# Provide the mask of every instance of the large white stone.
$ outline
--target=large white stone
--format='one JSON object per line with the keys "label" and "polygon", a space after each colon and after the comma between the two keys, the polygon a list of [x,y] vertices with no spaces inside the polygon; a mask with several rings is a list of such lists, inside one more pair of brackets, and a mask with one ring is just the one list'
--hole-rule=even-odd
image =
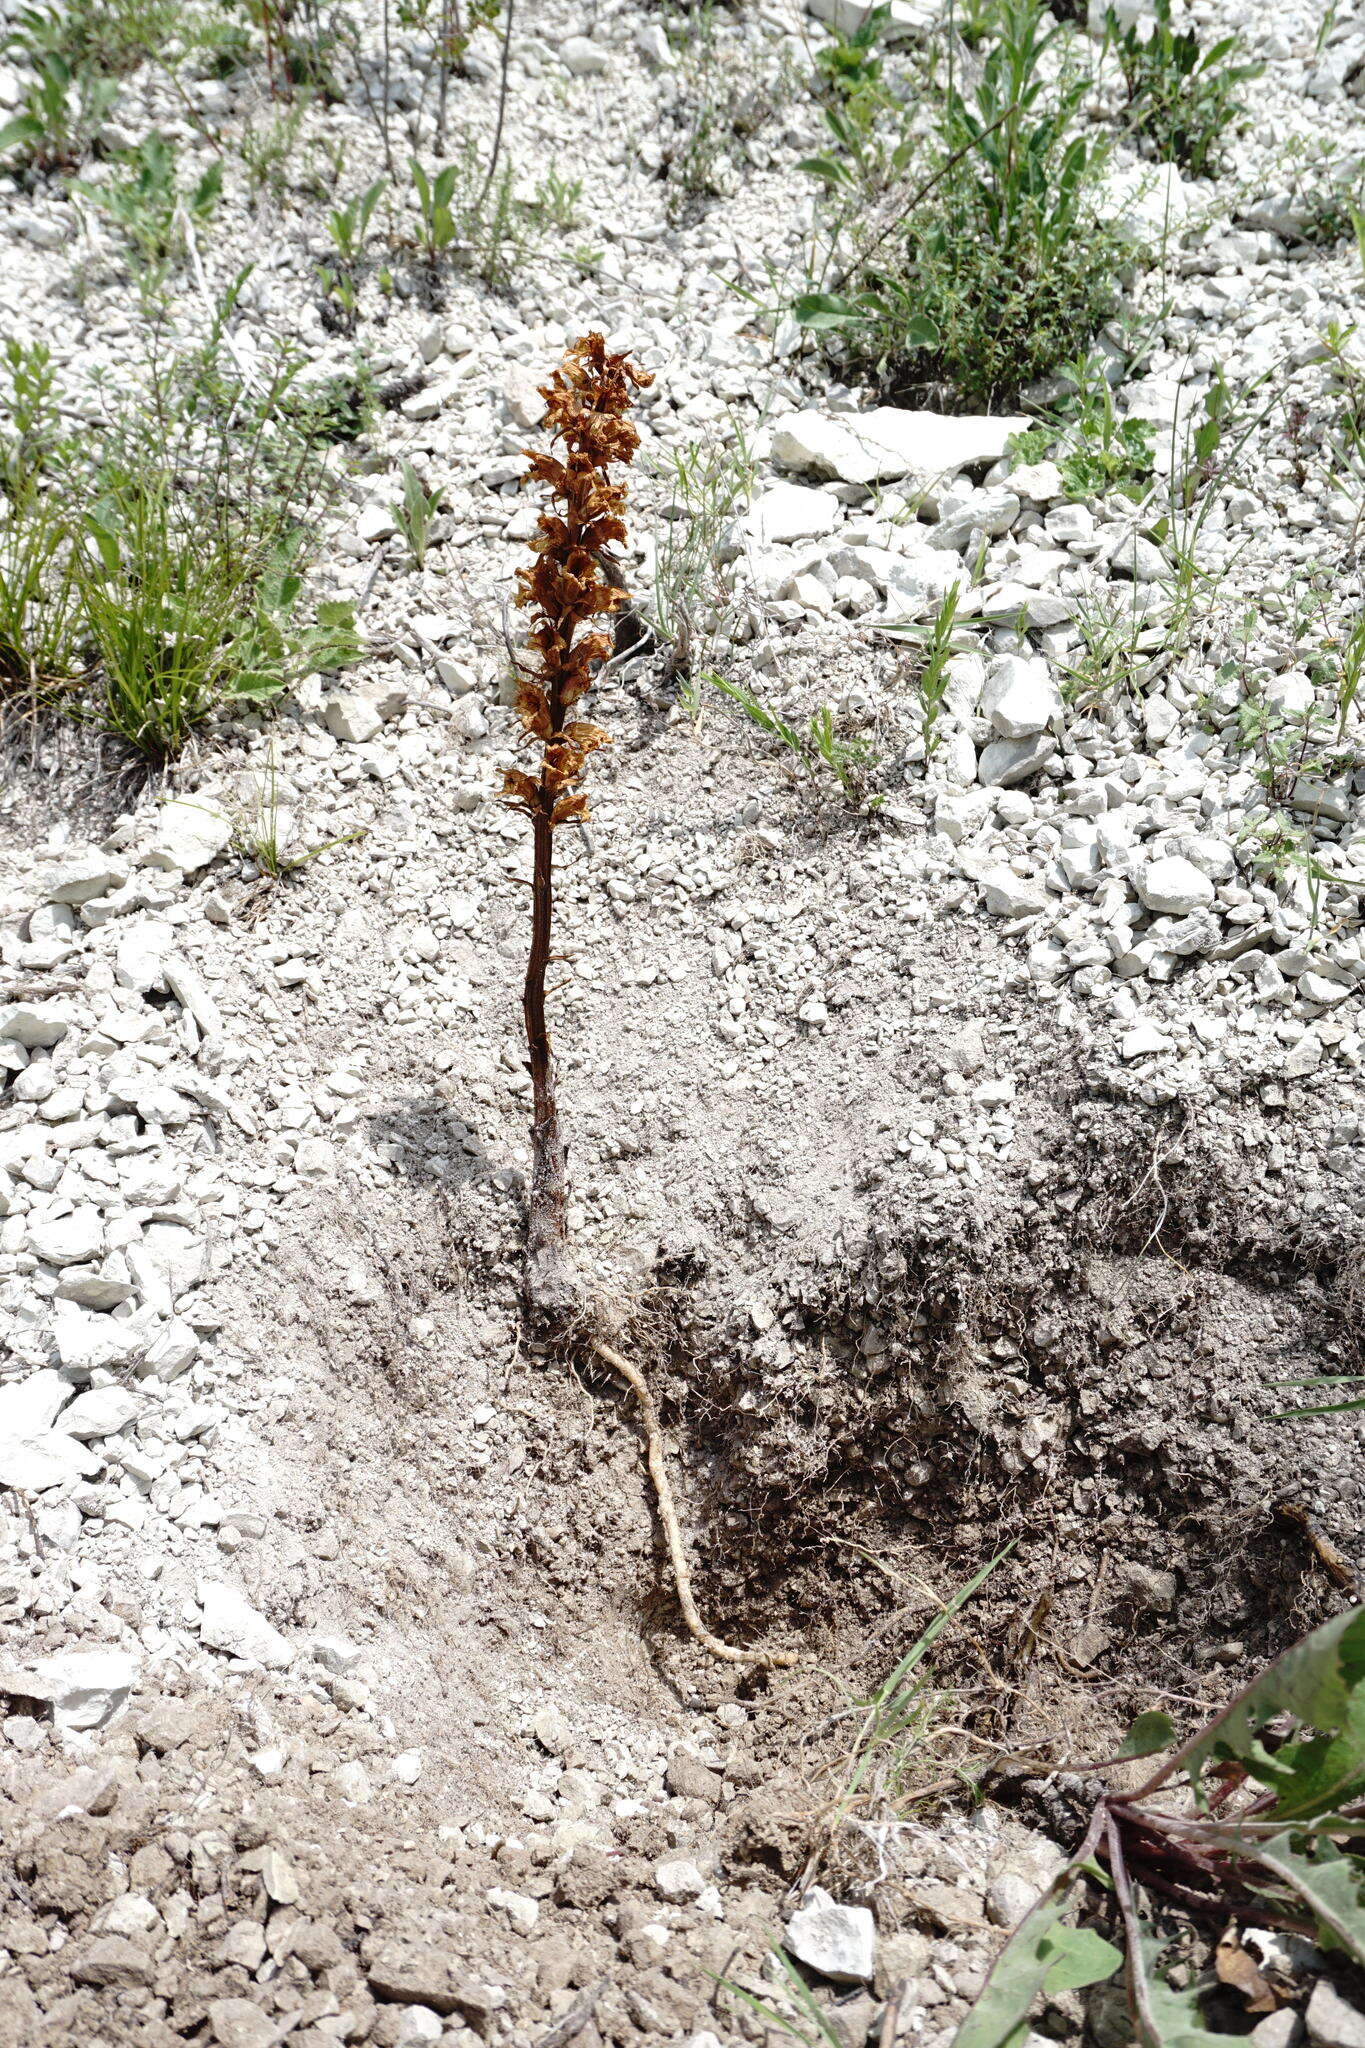
{"label": "large white stone", "polygon": [[777,483],[769,486],[753,502],[745,516],[744,525],[747,532],[762,546],[782,545],[797,540],[824,536],[834,531],[839,519],[839,505],[826,491],[790,483]]}
{"label": "large white stone", "polygon": [[1146,908],[1154,912],[1181,915],[1206,906],[1213,901],[1215,890],[1212,880],[1186,859],[1177,855],[1169,855],[1152,861],[1135,877],[1135,885],[1140,899]]}
{"label": "large white stone", "polygon": [[1022,739],[1043,732],[1054,718],[1060,717],[1063,708],[1060,692],[1045,663],[1007,654],[991,664],[981,697],[981,712],[990,719],[995,734],[1008,739]]}
{"label": "large white stone", "polygon": [[81,1441],[88,1441],[118,1433],[135,1419],[145,1406],[145,1400],[135,1392],[116,1385],[88,1389],[76,1398],[62,1416],[62,1430]]}
{"label": "large white stone", "polygon": [[60,1267],[72,1264],[96,1261],[102,1257],[105,1243],[103,1222],[99,1211],[92,1206],[82,1206],[63,1216],[30,1218],[27,1231],[28,1247],[34,1256],[44,1263]]}
{"label": "large white stone", "polygon": [[0,1668],[0,1694],[51,1705],[54,1722],[63,1729],[88,1730],[104,1725],[123,1707],[137,1679],[138,1667],[133,1658],[120,1650],[67,1651],[23,1665],[9,1663]]}
{"label": "large white stone", "polygon": [[999,739],[991,742],[982,749],[977,765],[977,780],[982,785],[1008,789],[1018,787],[1039,771],[1057,752],[1057,741],[1050,735],[1043,734],[1020,740]]}
{"label": "large white stone", "polygon": [[295,1650],[288,1640],[234,1588],[220,1582],[200,1580],[197,1593],[202,1607],[201,1638],[206,1645],[252,1661],[270,1669],[284,1670],[294,1661]]}
{"label": "large white stone", "polygon": [[71,1382],[56,1370],[43,1369],[0,1385],[0,1439],[25,1438],[51,1429],[61,1411],[74,1392]]}
{"label": "large white stone", "polygon": [[102,1461],[97,1455],[60,1430],[34,1432],[26,1438],[0,1439],[0,1487],[8,1487],[23,1493],[41,1493],[85,1477],[94,1477],[102,1468]]}
{"label": "large white stone", "polygon": [[919,488],[964,469],[1001,460],[1011,435],[1026,430],[1031,423],[1023,417],[950,415],[880,406],[862,414],[826,415],[810,408],[782,417],[773,428],[772,451],[774,459],[789,466],[863,485],[891,479],[911,478]]}
{"label": "large white stone", "polygon": [[41,883],[45,900],[49,903],[80,905],[121,885],[127,878],[127,869],[103,855],[89,855],[68,860],[48,870]]}
{"label": "large white stone", "polygon": [[200,870],[226,849],[232,838],[233,828],[229,819],[212,803],[188,798],[179,798],[163,804],[146,858],[150,866],[191,874]]}
{"label": "large white stone", "polygon": [[139,1249],[164,1279],[173,1299],[197,1286],[203,1276],[206,1260],[204,1241],[186,1226],[172,1223],[151,1223],[144,1228]]}
{"label": "large white stone", "polygon": [[175,929],[163,919],[147,919],[133,925],[120,941],[115,954],[115,980],[122,987],[142,994],[163,984],[165,956],[174,947]]}
{"label": "large white stone", "polygon": [[988,870],[981,878],[985,907],[990,914],[1012,918],[1037,914],[1046,908],[1048,897],[1047,890],[1040,881],[1020,876],[1003,864]]}
{"label": "large white stone", "polygon": [[822,1887],[812,1886],[789,1923],[782,1942],[791,1955],[827,1979],[839,1983],[870,1982],[875,1970],[875,1922],[870,1908],[838,1904]]}

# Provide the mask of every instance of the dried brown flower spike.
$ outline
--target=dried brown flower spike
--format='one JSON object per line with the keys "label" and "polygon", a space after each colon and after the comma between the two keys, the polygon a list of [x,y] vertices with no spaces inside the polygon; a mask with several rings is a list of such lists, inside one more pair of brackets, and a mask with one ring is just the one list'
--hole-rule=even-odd
{"label": "dried brown flower spike", "polygon": [[626,418],[635,391],[653,381],[622,354],[609,354],[602,336],[592,332],[573,344],[541,394],[547,401],[546,424],[564,454],[530,452],[526,482],[546,486],[551,502],[539,519],[534,566],[518,572],[518,603],[536,614],[529,636],[531,664],[519,667],[516,706],[526,730],[543,748],[538,776],[516,769],[505,771],[504,799],[530,817],[534,836],[532,937],[523,1000],[533,1093],[532,1162],[529,1208],[528,1286],[536,1306],[562,1316],[575,1305],[566,1256],[566,1157],[557,1109],[551,1050],[545,1014],[545,976],[550,954],[553,907],[553,833],[560,824],[589,816],[587,795],[576,787],[590,754],[609,740],[599,727],[571,716],[612,647],[608,633],[582,629],[626,602],[620,584],[603,572],[613,546],[625,541],[625,487],[610,478],[611,465],[632,461],[639,437]]}

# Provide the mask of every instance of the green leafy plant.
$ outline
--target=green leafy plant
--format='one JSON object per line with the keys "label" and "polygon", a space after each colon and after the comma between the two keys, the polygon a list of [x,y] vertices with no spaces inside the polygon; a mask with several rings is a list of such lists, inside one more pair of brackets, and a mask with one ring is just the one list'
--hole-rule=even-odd
{"label": "green leafy plant", "polygon": [[1194,29],[1176,30],[1171,22],[1171,0],[1156,0],[1152,16],[1122,28],[1111,7],[1105,21],[1125,79],[1129,119],[1136,131],[1151,143],[1159,159],[1173,162],[1197,178],[1215,169],[1220,144],[1247,111],[1238,89],[1263,73],[1263,64],[1233,61],[1240,37],[1233,33],[1204,48]]}
{"label": "green leafy plant", "polygon": [[1083,355],[1066,372],[1075,385],[1074,418],[1064,437],[1057,463],[1068,495],[1078,499],[1114,492],[1136,500],[1143,496],[1154,475],[1156,430],[1151,422],[1138,418],[1118,419],[1111,388],[1101,365],[1097,368]]}
{"label": "green leafy plant", "polygon": [[349,201],[330,211],[327,217],[327,230],[342,264],[353,268],[360,260],[373,215],[386,188],[387,180],[379,178]]}
{"label": "green leafy plant", "polygon": [[843,739],[835,733],[832,709],[826,704],[814,711],[804,732],[791,725],[745,685],[711,671],[707,679],[728,699],[735,704],[758,729],[782,742],[807,774],[814,779],[821,764],[834,776],[848,802],[857,804],[863,797],[866,771],[875,765],[876,756],[865,741]]}
{"label": "green leafy plant", "polygon": [[424,568],[431,524],[439,508],[439,493],[428,493],[410,461],[404,458],[401,465],[403,492],[402,500],[390,508],[418,569]]}
{"label": "green leafy plant", "polygon": [[[1160,1971],[1164,1942],[1141,1912],[1139,1886],[1177,1899],[1185,1910],[1219,1928],[1231,1917],[1296,1931],[1365,1964],[1365,1865],[1358,1852],[1365,1806],[1365,1609],[1353,1608],[1327,1622],[1279,1658],[1220,1713],[1178,1746],[1135,1791],[1100,1793],[1083,1840],[1044,1897],[1015,1931],[956,2038],[955,2048],[1004,2048],[1022,2038],[1035,1998],[1104,1981],[1124,1967],[1139,2037],[1152,2048],[1199,2048],[1220,2038],[1205,2022],[1196,1988],[1176,1988]],[[1121,1761],[1160,1754],[1174,1743],[1174,1728],[1165,1713],[1141,1715],[1114,1757],[1079,1769],[1090,1776]],[[1112,1942],[1092,1927],[1066,1924],[1089,1887],[1112,1899]]]}
{"label": "green leafy plant", "polygon": [[214,160],[190,188],[180,188],[176,181],[176,162],[173,148],[159,131],[153,131],[123,157],[124,175],[96,184],[78,181],[75,189],[118,224],[141,263],[150,271],[163,264],[180,249],[183,219],[198,225],[210,219],[221,196],[223,173],[221,160]]}
{"label": "green leafy plant", "polygon": [[654,536],[651,624],[657,638],[666,645],[672,676],[684,679],[708,659],[709,635],[702,618],[722,614],[728,599],[720,578],[720,558],[723,535],[738,505],[749,495],[756,469],[741,422],[734,422],[733,433],[669,450],[652,460],[651,471],[668,496]]}
{"label": "green leafy plant", "polygon": [[34,76],[25,93],[23,110],[0,126],[0,156],[19,151],[37,171],[71,167],[78,162],[94,129],[119,95],[116,81],[98,76],[88,65],[76,69],[56,49],[47,49],[32,56]]}
{"label": "green leafy plant", "polygon": [[263,779],[257,787],[257,801],[252,815],[237,820],[234,837],[238,846],[255,864],[262,879],[278,884],[296,875],[322,855],[341,846],[357,842],[365,836],[364,827],[297,850],[291,850],[293,821],[279,799],[277,764],[272,747]]}
{"label": "green leafy plant", "polygon": [[532,223],[541,228],[552,229],[561,234],[572,232],[579,224],[579,213],[583,190],[582,179],[564,180],[552,169],[539,181],[531,199],[517,202],[520,209]]}
{"label": "green leafy plant", "polygon": [[937,722],[951,679],[951,661],[954,651],[953,640],[961,594],[959,586],[954,583],[945,594],[934,617],[926,627],[884,628],[897,636],[919,641],[923,651],[923,663],[915,678],[921,705],[921,731],[927,760],[932,759],[941,743]]}
{"label": "green leafy plant", "polygon": [[417,159],[412,158],[410,168],[422,224],[422,242],[427,264],[434,271],[446,251],[456,239],[457,229],[452,205],[459,173],[458,165],[451,163],[430,177]]}
{"label": "green leafy plant", "polygon": [[247,177],[249,194],[254,209],[267,194],[278,205],[283,201],[288,187],[288,172],[309,104],[307,95],[300,95],[292,104],[275,113],[261,126],[252,121],[241,133],[238,148]]}
{"label": "green leafy plant", "polygon": [[35,482],[0,505],[0,700],[21,694],[30,701],[56,693],[75,680],[81,669],[79,621],[73,587],[69,529],[59,494]]}
{"label": "green leafy plant", "polygon": [[1117,276],[1129,252],[1118,231],[1098,218],[1094,198],[1105,155],[1103,143],[1073,131],[1086,81],[1052,65],[1050,54],[1060,31],[1034,0],[1001,0],[997,34],[969,91],[950,78],[936,121],[936,162],[928,177],[870,237],[859,229],[856,207],[846,210],[840,225],[860,242],[857,256],[833,284],[803,295],[793,308],[797,320],[893,388],[947,378],[969,403],[992,408],[1079,353],[1117,304]]}
{"label": "green leafy plant", "polygon": [[160,56],[169,38],[183,27],[184,16],[175,0],[64,0],[62,7],[30,6],[17,11],[9,39],[11,46],[23,50],[31,63],[48,54],[58,55],[73,71],[114,76],[129,72],[148,59]]}

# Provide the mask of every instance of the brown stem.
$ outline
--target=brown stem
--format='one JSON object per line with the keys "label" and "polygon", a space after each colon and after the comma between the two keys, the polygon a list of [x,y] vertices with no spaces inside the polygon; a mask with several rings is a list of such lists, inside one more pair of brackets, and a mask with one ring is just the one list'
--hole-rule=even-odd
{"label": "brown stem", "polygon": [[550,955],[553,909],[553,828],[548,807],[533,817],[532,933],[524,988],[523,1007],[533,1093],[532,1150],[528,1227],[528,1286],[534,1302],[546,1312],[561,1312],[573,1307],[574,1293],[567,1268],[566,1154],[558,1115],[552,1052],[545,1011],[545,977]]}

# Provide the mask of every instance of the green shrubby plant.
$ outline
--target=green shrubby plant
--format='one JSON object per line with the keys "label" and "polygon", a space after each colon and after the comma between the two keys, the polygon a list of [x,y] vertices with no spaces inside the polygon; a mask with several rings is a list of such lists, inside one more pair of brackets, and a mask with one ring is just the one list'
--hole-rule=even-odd
{"label": "green shrubby plant", "polygon": [[1074,132],[1086,80],[1055,63],[1061,31],[1034,0],[1000,0],[994,39],[967,89],[951,74],[934,118],[935,164],[892,221],[864,243],[837,288],[808,293],[794,307],[797,319],[890,387],[946,380],[968,405],[997,407],[1080,352],[1119,304],[1118,275],[1131,252],[1116,228],[1099,218],[1096,190],[1106,155],[1104,142]]}
{"label": "green shrubby plant", "polygon": [[1174,162],[1194,177],[1206,177],[1216,166],[1221,143],[1247,112],[1238,89],[1263,73],[1264,65],[1234,60],[1240,39],[1234,32],[1205,47],[1192,27],[1179,31],[1172,26],[1171,0],[1154,0],[1153,17],[1122,27],[1111,7],[1106,17],[1107,31],[1126,81],[1128,120],[1162,160]]}

